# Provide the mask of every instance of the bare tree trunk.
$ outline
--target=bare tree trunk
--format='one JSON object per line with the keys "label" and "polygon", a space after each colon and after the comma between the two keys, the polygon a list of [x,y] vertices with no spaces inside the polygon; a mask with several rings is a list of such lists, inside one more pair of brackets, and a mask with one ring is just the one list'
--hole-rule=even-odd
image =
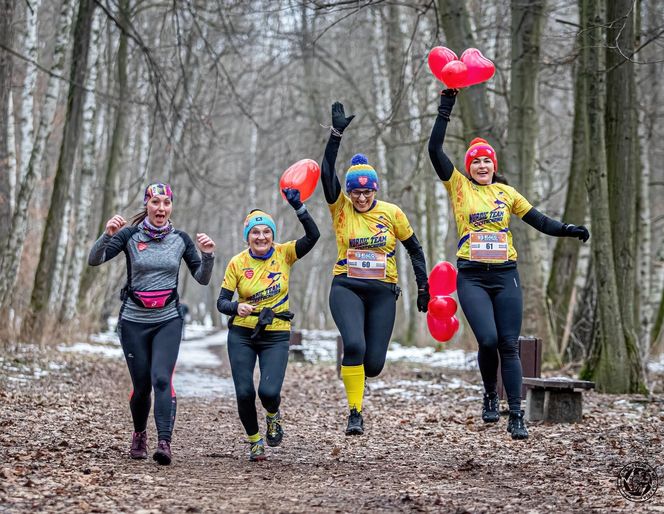
{"label": "bare tree trunk", "polygon": [[[511,173],[506,173],[512,184],[527,198],[532,200],[535,196],[534,178],[535,156],[535,145],[538,131],[537,108],[537,82],[539,70],[541,27],[544,9],[545,0],[530,0],[526,1],[512,0],[511,5],[511,72],[510,103],[508,129],[508,142],[505,151],[507,157],[506,161]],[[547,349],[553,344],[544,289],[543,257],[541,249],[540,233],[521,223],[515,223],[511,228],[518,252],[518,256],[524,299],[523,325],[522,332],[526,334],[534,334],[542,338]]]}
{"label": "bare tree trunk", "polygon": [[593,154],[588,171],[588,190],[590,203],[594,206],[591,212],[593,235],[591,240],[598,293],[598,308],[599,326],[595,337],[593,350],[582,371],[582,377],[595,380],[597,391],[611,393],[644,392],[639,354],[634,341],[625,330],[623,326],[616,276],[614,245],[612,241],[612,224],[610,218],[609,190],[605,147],[605,107],[606,87],[605,62],[601,53],[604,41],[602,29],[605,20],[601,0],[584,0],[582,4],[582,25],[586,26],[594,44],[584,49],[588,54],[589,77],[588,86],[588,127]]}
{"label": "bare tree trunk", "polygon": [[34,139],[25,177],[23,181],[19,186],[19,192],[15,210],[13,214],[9,233],[4,246],[2,261],[2,271],[0,275],[0,307],[5,308],[11,299],[12,292],[17,279],[25,239],[27,232],[28,210],[45,152],[46,140],[52,129],[53,119],[57,104],[61,82],[57,77],[63,73],[70,24],[72,12],[71,7],[71,0],[65,0],[61,7],[58,22],[58,29],[53,57],[52,75],[49,77],[43,106],[40,113],[39,124],[35,133]]}
{"label": "bare tree trunk", "polygon": [[[589,44],[587,31],[580,31],[578,36],[579,60],[575,66],[574,99],[574,116],[572,138],[572,154],[563,219],[569,222],[579,224],[585,219],[587,200],[585,185],[589,158],[588,151],[589,147],[587,123],[587,63],[582,60],[585,53],[581,50]],[[579,251],[579,242],[571,238],[558,238],[556,242],[547,290],[557,356],[558,361],[563,360],[563,335],[568,328],[567,323],[570,312],[574,310],[574,302],[571,301],[577,270]]]}
{"label": "bare tree trunk", "polygon": [[50,296],[53,283],[50,274],[55,265],[62,222],[67,200],[69,185],[79,140],[82,118],[84,95],[82,85],[85,81],[92,19],[95,5],[92,0],[80,0],[74,36],[67,111],[63,133],[63,137],[50,207],[42,240],[40,258],[35,277],[31,300],[31,306],[33,322],[24,327],[28,336],[42,336],[43,323],[48,312],[47,302]]}
{"label": "bare tree trunk", "polygon": [[[7,177],[12,172],[8,157],[8,125],[13,122],[9,107],[11,92],[11,83],[13,64],[12,57],[7,51],[0,51],[0,176]],[[9,48],[13,47],[13,21],[15,5],[15,0],[0,0],[0,44]],[[10,199],[12,195],[9,181],[0,179],[0,219],[6,220],[11,218],[10,205]],[[0,241],[4,241],[8,233],[8,227],[3,222],[0,226]]]}

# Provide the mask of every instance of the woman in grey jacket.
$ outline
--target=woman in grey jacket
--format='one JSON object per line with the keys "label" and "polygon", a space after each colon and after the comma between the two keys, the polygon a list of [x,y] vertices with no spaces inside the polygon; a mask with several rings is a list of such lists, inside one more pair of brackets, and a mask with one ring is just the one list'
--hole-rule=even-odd
{"label": "woman in grey jacket", "polygon": [[122,291],[122,305],[119,318],[119,335],[133,385],[130,404],[134,427],[130,456],[134,459],[146,459],[148,455],[146,427],[151,405],[151,391],[155,392],[154,413],[158,435],[158,445],[153,457],[159,464],[168,465],[172,459],[170,444],[176,411],[176,398],[172,383],[172,377],[179,350],[183,325],[177,289],[180,263],[183,258],[193,276],[202,286],[209,283],[214,262],[215,242],[204,233],[197,234],[195,245],[186,233],[175,229],[170,220],[174,195],[168,184],[154,183],[146,188],[144,196],[144,210],[132,219],[129,227],[123,216],[117,215],[108,220],[105,231],[91,249],[88,261],[91,266],[100,265],[124,251],[127,265],[127,282]]}

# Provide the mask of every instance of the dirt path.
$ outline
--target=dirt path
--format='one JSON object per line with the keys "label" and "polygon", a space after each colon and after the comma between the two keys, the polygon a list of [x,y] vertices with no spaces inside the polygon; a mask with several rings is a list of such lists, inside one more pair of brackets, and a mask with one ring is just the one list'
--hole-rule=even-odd
{"label": "dirt path", "polygon": [[[206,398],[180,397],[173,444],[174,464],[161,468],[152,461],[131,461],[127,455],[131,426],[127,404],[128,378],[122,361],[81,355],[36,355],[14,366],[53,367],[45,377],[25,382],[15,379],[7,366],[0,372],[0,512],[130,512],[153,513],[208,512],[523,512],[664,512],[664,403],[631,401],[639,398],[587,395],[583,425],[533,425],[528,442],[513,442],[505,431],[505,419],[495,426],[485,426],[478,417],[479,391],[471,386],[480,382],[476,374],[401,364],[389,364],[381,378],[373,381],[365,405],[366,436],[353,438],[344,437],[345,413],[342,387],[331,365],[290,363],[283,395],[286,436],[282,448],[270,449],[267,463],[249,463],[233,396]],[[642,505],[624,500],[615,486],[619,470],[631,461],[645,461],[658,470],[660,489],[650,501]]]}

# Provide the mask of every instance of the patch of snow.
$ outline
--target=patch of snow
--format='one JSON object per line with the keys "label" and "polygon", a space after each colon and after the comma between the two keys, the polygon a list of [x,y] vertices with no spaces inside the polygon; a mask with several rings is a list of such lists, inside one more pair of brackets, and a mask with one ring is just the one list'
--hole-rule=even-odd
{"label": "patch of snow", "polygon": [[62,352],[71,352],[93,354],[100,355],[111,358],[122,358],[123,356],[122,350],[116,337],[116,345],[102,344],[97,344],[81,342],[75,343],[71,345],[60,345],[56,348]]}

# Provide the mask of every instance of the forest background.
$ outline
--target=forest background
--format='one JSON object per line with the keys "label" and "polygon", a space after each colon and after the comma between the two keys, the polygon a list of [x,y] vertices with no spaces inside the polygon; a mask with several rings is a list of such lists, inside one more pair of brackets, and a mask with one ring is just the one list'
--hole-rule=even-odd
{"label": "forest background", "polygon": [[[215,305],[226,262],[244,248],[240,226],[249,209],[260,206],[275,216],[280,241],[296,238],[303,230],[278,191],[278,177],[291,163],[307,157],[320,161],[329,132],[331,102],[338,100],[357,117],[343,138],[337,169],[343,175],[353,153],[364,152],[381,177],[380,197],[403,207],[424,247],[429,269],[442,259],[455,263],[456,231],[445,192],[428,159],[427,143],[442,86],[430,73],[426,57],[431,48],[442,44],[459,54],[474,46],[497,65],[491,81],[461,91],[446,140],[446,151],[460,168],[469,140],[482,135],[497,149],[501,172],[536,208],[554,218],[590,227],[591,241],[548,238],[515,219],[513,225],[525,298],[523,333],[543,338],[548,364],[581,364],[581,376],[596,380],[599,391],[646,392],[646,360],[662,350],[664,307],[664,176],[663,77],[664,10],[662,0],[482,0],[349,1],[297,0],[242,1],[224,0],[0,0],[0,242],[0,311],[4,353],[30,340],[46,344],[98,330],[119,309],[118,292],[125,279],[124,259],[94,270],[86,265],[88,250],[114,212],[128,217],[142,209],[142,189],[151,181],[169,181],[175,193],[173,224],[189,233],[206,232],[218,243],[212,283],[203,288],[181,271],[180,289],[194,319],[222,326]],[[290,299],[300,328],[334,328],[327,301],[336,244],[321,188],[306,202],[323,233],[314,251],[293,268]],[[397,252],[402,290],[394,338],[406,344],[434,344],[415,305],[415,282],[405,250]],[[472,347],[472,333],[463,323],[454,343]]]}

